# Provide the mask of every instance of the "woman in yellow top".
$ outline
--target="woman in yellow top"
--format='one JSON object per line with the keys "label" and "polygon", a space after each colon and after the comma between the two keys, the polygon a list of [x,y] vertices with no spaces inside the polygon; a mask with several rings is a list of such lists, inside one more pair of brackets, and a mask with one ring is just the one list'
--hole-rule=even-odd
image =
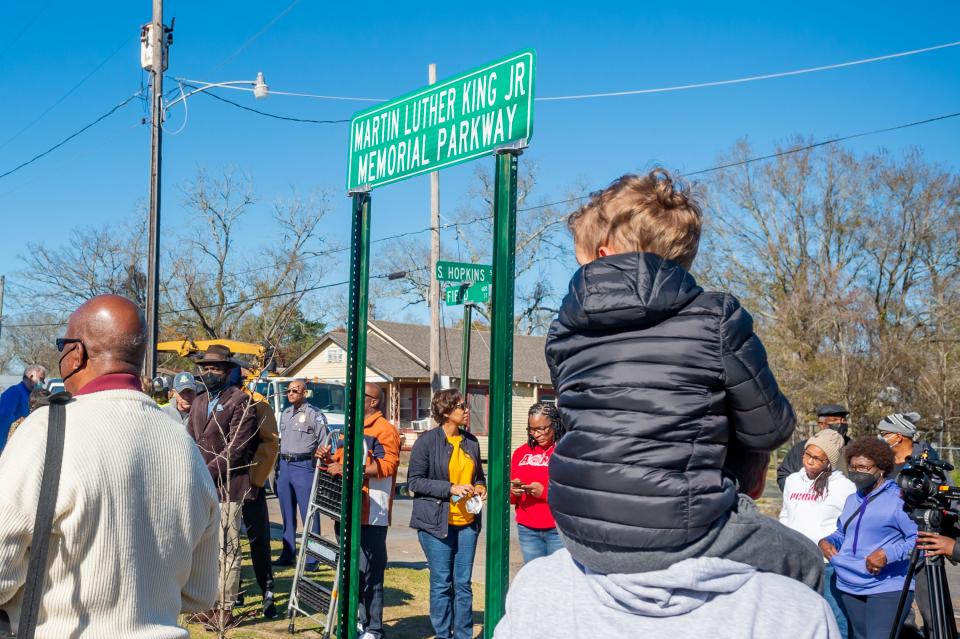
{"label": "woman in yellow top", "polygon": [[462,395],[455,388],[436,392],[431,403],[431,415],[439,426],[420,436],[412,448],[408,476],[408,488],[414,495],[410,526],[418,530],[419,541],[427,560],[430,574],[430,617],[437,639],[473,639],[472,572],[480,526],[480,514],[477,506],[486,498],[486,481],[481,464],[479,444],[475,436],[463,428],[468,422],[468,412]]}

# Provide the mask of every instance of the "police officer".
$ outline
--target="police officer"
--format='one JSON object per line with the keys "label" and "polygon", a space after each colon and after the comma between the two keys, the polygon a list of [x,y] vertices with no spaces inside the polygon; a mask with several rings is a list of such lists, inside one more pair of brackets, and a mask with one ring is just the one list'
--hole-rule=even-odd
{"label": "police officer", "polygon": [[[281,415],[279,427],[280,433],[280,459],[276,486],[283,522],[283,550],[274,565],[285,566],[293,565],[296,559],[297,506],[299,506],[301,520],[305,520],[310,496],[315,465],[314,455],[318,447],[327,442],[329,435],[326,419],[322,412],[306,402],[306,386],[303,380],[294,380],[289,383],[286,393],[290,404]],[[315,518],[313,532],[320,534],[319,520]],[[307,565],[308,571],[316,568],[315,561]]]}

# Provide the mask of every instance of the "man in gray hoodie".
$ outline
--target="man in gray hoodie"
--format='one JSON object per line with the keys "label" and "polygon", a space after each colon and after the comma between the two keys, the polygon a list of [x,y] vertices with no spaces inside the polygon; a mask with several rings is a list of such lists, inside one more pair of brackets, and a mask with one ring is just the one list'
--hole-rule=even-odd
{"label": "man in gray hoodie", "polygon": [[789,637],[793,639],[839,639],[841,635],[827,601],[798,581],[777,574],[760,572],[748,565],[724,559],[706,557],[686,559],[664,570],[631,574],[596,574],[581,566],[563,549],[549,556],[530,562],[520,570],[508,593],[505,615],[495,629],[494,639],[612,638],[709,636],[713,639],[757,639]]}

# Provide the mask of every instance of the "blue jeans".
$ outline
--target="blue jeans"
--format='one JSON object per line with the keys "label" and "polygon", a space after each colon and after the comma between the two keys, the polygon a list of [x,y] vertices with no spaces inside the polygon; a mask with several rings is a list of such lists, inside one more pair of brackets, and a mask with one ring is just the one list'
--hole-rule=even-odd
{"label": "blue jeans", "polygon": [[520,547],[525,563],[549,555],[564,547],[562,541],[556,528],[544,529],[535,529],[518,524],[518,534]]}
{"label": "blue jeans", "polygon": [[832,564],[827,563],[824,567],[824,597],[828,603],[835,617],[842,639],[849,639],[847,616],[842,604],[841,593],[836,586],[836,578]]}
{"label": "blue jeans", "polygon": [[443,540],[423,531],[418,531],[419,542],[427,560],[430,576],[430,616],[436,637],[440,639],[473,639],[472,574],[478,536],[478,527],[474,524],[464,526],[448,526],[448,536]]}
{"label": "blue jeans", "polygon": [[849,631],[852,639],[886,639],[890,634],[890,630],[896,621],[899,626],[903,626],[906,617],[910,611],[914,593],[910,591],[904,606],[904,610],[899,620],[894,619],[900,594],[900,590],[864,596],[841,592],[841,598],[847,615]]}

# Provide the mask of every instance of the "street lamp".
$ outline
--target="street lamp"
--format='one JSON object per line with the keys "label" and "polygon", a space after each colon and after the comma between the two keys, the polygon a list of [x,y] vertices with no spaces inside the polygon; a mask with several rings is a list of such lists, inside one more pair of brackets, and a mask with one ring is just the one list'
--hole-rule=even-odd
{"label": "street lamp", "polygon": [[[262,72],[258,72],[255,80],[217,82],[217,83],[204,82],[181,78],[176,78],[177,82],[183,85],[191,86],[192,90],[187,92],[182,91],[179,97],[165,105],[164,112],[168,111],[177,104],[198,93],[204,92],[216,88],[225,88],[249,90],[253,92],[255,98],[259,100],[268,97],[269,91],[268,85],[264,82],[264,77]],[[242,89],[247,86],[252,86],[252,89]]]}
{"label": "street lamp", "polygon": [[[181,88],[180,96],[164,105],[162,97],[162,82],[163,72],[166,68],[166,46],[170,43],[159,39],[154,33],[163,33],[163,29],[157,28],[148,31],[144,39],[152,44],[152,52],[162,52],[163,65],[156,60],[162,56],[152,53],[148,57],[151,61],[150,69],[153,75],[153,101],[152,124],[150,203],[148,226],[148,282],[146,294],[146,321],[147,355],[144,364],[144,375],[151,379],[155,377],[157,360],[156,345],[158,340],[159,324],[158,320],[159,266],[160,192],[162,122],[167,111],[177,104],[198,93],[217,88],[229,88],[238,89],[250,86],[255,98],[262,99],[268,96],[269,91],[262,72],[258,72],[255,81],[233,81],[214,83],[192,81],[178,78]],[[162,18],[155,5],[155,23],[162,24]],[[189,83],[193,89],[187,93],[183,91],[183,83]]]}

